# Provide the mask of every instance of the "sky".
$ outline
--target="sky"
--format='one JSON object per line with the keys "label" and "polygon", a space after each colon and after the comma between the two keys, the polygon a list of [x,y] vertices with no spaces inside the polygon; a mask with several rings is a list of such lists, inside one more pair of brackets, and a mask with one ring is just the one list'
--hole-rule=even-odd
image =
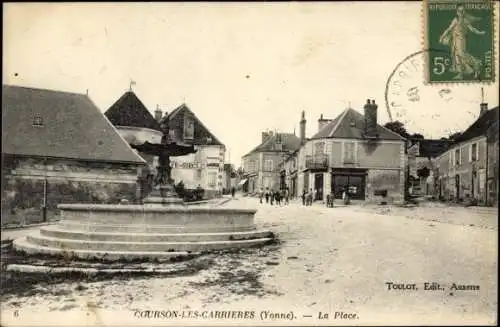
{"label": "sky", "polygon": [[[131,80],[136,82],[132,89],[152,113],[157,106],[168,112],[185,102],[214,135],[226,145],[228,152],[226,159],[237,166],[241,165],[241,157],[261,142],[261,131],[269,130],[299,134],[300,112],[305,111],[307,137],[312,136],[317,130],[319,115],[333,119],[349,106],[361,112],[367,98],[374,99],[378,105],[378,122],[382,124],[390,120],[385,98],[386,88],[392,117],[405,122],[408,131],[422,133],[425,137],[439,138],[468,127],[478,117],[482,86],[485,100],[490,107],[498,106],[498,81],[489,85],[468,84],[424,85],[424,61],[422,55],[414,56],[413,71],[403,62],[390,80],[390,75],[404,58],[423,49],[422,2],[390,2],[271,3],[107,3],[61,4],[57,3],[3,4],[3,84],[19,85],[88,94],[103,113],[125,92],[129,90]],[[405,77],[401,84],[404,92],[394,91],[395,79]],[[495,17],[500,17],[497,3]]]}

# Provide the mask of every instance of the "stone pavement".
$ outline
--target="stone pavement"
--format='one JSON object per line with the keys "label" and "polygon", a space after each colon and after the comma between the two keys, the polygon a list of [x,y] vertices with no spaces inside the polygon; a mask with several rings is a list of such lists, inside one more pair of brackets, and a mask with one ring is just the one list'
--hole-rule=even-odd
{"label": "stone pavement", "polygon": [[[386,207],[382,215],[362,206],[326,208],[318,203],[308,208],[296,203],[281,207],[259,204],[257,198],[236,198],[225,206],[258,209],[255,222],[261,227],[275,231],[282,242],[279,246],[235,254],[209,255],[196,264],[209,263],[207,268],[192,276],[141,278],[125,280],[113,280],[90,283],[77,290],[73,282],[52,286],[44,293],[2,301],[2,313],[16,309],[26,312],[37,312],[37,320],[46,317],[54,321],[69,315],[86,319],[81,308],[91,298],[98,313],[99,321],[104,324],[174,324],[178,325],[201,324],[222,324],[255,325],[264,323],[279,325],[313,325],[394,324],[491,324],[496,322],[497,302],[497,230],[491,226],[482,227],[476,220],[494,220],[497,216],[471,213],[465,208],[457,208],[450,212],[441,208],[418,208],[411,211],[412,218],[402,208]],[[133,310],[178,310],[182,311],[227,310],[254,310],[258,318],[242,320],[219,320],[195,319],[169,320],[165,318],[141,319],[134,318]],[[292,311],[296,319],[259,319],[265,311],[287,313]],[[478,285],[480,290],[459,290],[451,288],[454,283],[460,285]],[[404,290],[388,289],[388,283],[410,285]],[[443,221],[460,212],[468,220]],[[423,290],[426,282],[439,284],[439,290]],[[23,304],[21,308],[14,306],[16,301]],[[26,318],[25,323],[33,322]]]}

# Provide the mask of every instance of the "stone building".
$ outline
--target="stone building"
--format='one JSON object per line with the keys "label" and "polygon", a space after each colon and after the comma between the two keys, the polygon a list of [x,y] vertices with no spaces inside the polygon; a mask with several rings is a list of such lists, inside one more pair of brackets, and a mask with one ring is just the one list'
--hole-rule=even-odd
{"label": "stone building", "polygon": [[318,122],[318,131],[309,139],[305,139],[305,128],[306,122],[303,112],[300,126],[301,141],[302,145],[298,154],[298,181],[297,190],[300,194],[304,190],[317,190],[317,200],[323,200],[329,192],[333,193],[336,198],[341,198],[343,192],[347,187],[353,200],[373,200],[379,194],[386,192],[389,200],[398,201],[403,201],[404,197],[406,161],[405,152],[405,139],[398,134],[382,126],[377,123],[377,106],[373,100],[364,106],[364,115],[351,108],[346,109],[334,119],[324,119],[322,114]]}
{"label": "stone building", "polygon": [[408,161],[408,168],[409,186],[411,186],[411,195],[430,196],[438,197],[438,178],[437,159],[441,154],[449,149],[452,145],[452,141],[440,139],[414,139],[409,141],[407,153]]}
{"label": "stone building", "polygon": [[300,147],[300,140],[295,134],[287,133],[275,133],[271,132],[262,132],[262,142],[258,146],[242,157],[243,167],[245,174],[241,182],[244,192],[251,193],[256,193],[262,188],[267,188],[271,190],[277,190],[286,186],[281,182],[280,171],[280,164],[288,155]]}
{"label": "stone building", "polygon": [[[194,189],[198,186],[204,188],[206,197],[213,197],[222,193],[224,186],[224,173],[225,147],[196,116],[187,105],[183,104],[165,115],[160,109],[156,108],[154,117],[133,92],[128,91],[120,99],[107,110],[105,114],[127,141],[131,143],[142,143],[146,141],[153,143],[160,143],[162,135],[160,128],[161,120],[168,118],[171,138],[179,144],[192,145],[197,149],[196,153],[180,157],[172,157],[172,177],[176,183],[182,181],[187,189]],[[156,172],[158,158],[139,153],[148,162],[149,172],[141,176],[142,196],[146,196],[151,189],[152,177]]]}
{"label": "stone building", "polygon": [[3,85],[2,90],[2,225],[11,224],[25,224],[49,219],[57,214],[57,204],[81,202],[94,203],[117,203],[124,198],[132,202],[137,201],[137,176],[146,162],[134,151],[90,99],[87,95],[26,87]]}
{"label": "stone building", "polygon": [[499,111],[498,107],[488,110],[486,103],[481,103],[479,118],[458,137],[452,147],[438,157],[439,185],[439,196],[447,200],[464,201],[468,199],[476,199],[481,205],[498,205],[498,119]]}

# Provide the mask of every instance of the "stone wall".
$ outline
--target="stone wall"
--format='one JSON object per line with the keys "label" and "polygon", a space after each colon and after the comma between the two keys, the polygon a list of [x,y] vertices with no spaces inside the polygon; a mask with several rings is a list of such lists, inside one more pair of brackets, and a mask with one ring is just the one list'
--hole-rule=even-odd
{"label": "stone wall", "polygon": [[401,175],[404,174],[403,170],[389,169],[369,169],[366,184],[366,201],[376,201],[380,200],[380,197],[374,195],[376,190],[387,190],[387,195],[389,202],[399,202],[403,200],[404,196],[404,183],[401,183]]}
{"label": "stone wall", "polygon": [[26,224],[39,222],[44,219],[44,208],[45,204],[47,220],[57,218],[58,213],[57,204],[62,203],[118,203],[121,199],[126,198],[132,203],[137,201],[137,178],[138,170],[136,165],[70,161],[70,160],[45,160],[38,158],[17,158],[9,157],[4,159],[2,167],[2,226],[14,224]]}

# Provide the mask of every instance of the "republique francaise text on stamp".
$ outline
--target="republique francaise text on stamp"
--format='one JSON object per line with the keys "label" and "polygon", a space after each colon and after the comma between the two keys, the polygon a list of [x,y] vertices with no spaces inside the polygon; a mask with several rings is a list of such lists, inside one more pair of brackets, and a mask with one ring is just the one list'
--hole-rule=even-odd
{"label": "republique francaise text on stamp", "polygon": [[493,21],[494,3],[489,0],[424,0],[424,29],[425,49],[432,49],[446,51],[428,52],[426,60],[426,78],[428,83],[486,82],[491,82],[495,81],[494,52],[494,26]]}

